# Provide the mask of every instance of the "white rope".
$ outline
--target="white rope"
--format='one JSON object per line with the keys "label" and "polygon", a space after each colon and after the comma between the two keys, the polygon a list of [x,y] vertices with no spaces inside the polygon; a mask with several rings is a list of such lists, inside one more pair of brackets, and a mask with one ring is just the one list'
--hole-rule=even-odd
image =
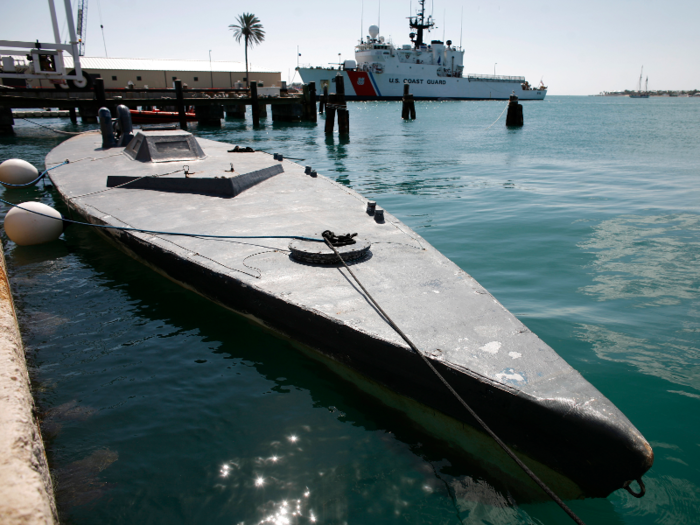
{"label": "white rope", "polygon": [[498,122],[503,114],[507,110],[508,106],[508,104],[506,104],[506,106],[502,112],[496,120],[490,126],[486,128],[486,130],[490,129],[496,122]]}

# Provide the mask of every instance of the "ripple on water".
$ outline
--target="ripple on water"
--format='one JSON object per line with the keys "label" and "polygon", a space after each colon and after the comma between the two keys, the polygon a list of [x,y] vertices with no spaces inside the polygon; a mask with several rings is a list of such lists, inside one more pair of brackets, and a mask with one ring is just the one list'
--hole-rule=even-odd
{"label": "ripple on water", "polygon": [[600,359],[627,364],[636,367],[640,372],[663,379],[672,383],[700,390],[700,357],[695,346],[673,342],[656,342],[615,331],[604,326],[583,324],[578,327],[576,335],[582,340],[590,342],[595,353]]}
{"label": "ripple on water", "polygon": [[626,215],[603,221],[595,227],[592,236],[578,246],[585,251],[594,255],[596,259],[589,265],[594,273],[594,284],[582,288],[581,292],[598,297],[602,301],[621,299],[634,299],[637,307],[678,304],[682,300],[697,300],[697,291],[700,284],[700,215],[691,214],[642,216],[638,215]]}
{"label": "ripple on water", "polygon": [[664,525],[692,525],[697,523],[697,518],[700,511],[700,488],[689,480],[668,476],[654,477],[646,476],[646,493],[645,498],[637,499],[623,491],[618,491],[616,496],[618,503],[624,510],[625,515],[635,518],[654,517],[653,523]]}

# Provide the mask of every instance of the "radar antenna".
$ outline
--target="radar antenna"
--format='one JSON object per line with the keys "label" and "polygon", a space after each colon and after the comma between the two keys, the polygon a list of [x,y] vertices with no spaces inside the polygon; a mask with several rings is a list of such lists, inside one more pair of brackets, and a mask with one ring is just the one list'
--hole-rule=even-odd
{"label": "radar antenna", "polygon": [[419,0],[420,6],[421,6],[417,16],[409,18],[409,24],[411,28],[416,30],[417,32],[414,43],[416,49],[419,49],[424,44],[423,37],[423,32],[426,28],[429,31],[435,24],[430,14],[426,19],[425,14],[425,0]]}

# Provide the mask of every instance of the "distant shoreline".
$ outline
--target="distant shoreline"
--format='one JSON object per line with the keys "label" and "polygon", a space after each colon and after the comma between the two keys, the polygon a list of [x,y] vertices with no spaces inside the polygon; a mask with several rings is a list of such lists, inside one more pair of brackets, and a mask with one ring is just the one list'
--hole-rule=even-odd
{"label": "distant shoreline", "polygon": [[[700,96],[700,90],[694,89],[692,90],[683,90],[675,91],[671,90],[642,92],[643,94],[647,94],[651,97],[691,97]],[[610,92],[604,91],[592,96],[627,96],[639,93],[636,91],[625,90],[620,92]]]}

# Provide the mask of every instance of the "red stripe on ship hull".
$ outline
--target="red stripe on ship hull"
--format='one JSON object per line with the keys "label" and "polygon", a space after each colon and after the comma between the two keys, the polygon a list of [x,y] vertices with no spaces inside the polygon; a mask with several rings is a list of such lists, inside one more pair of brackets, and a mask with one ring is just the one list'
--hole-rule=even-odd
{"label": "red stripe on ship hull", "polygon": [[367,72],[346,71],[354,89],[356,96],[378,96],[374,88]]}

